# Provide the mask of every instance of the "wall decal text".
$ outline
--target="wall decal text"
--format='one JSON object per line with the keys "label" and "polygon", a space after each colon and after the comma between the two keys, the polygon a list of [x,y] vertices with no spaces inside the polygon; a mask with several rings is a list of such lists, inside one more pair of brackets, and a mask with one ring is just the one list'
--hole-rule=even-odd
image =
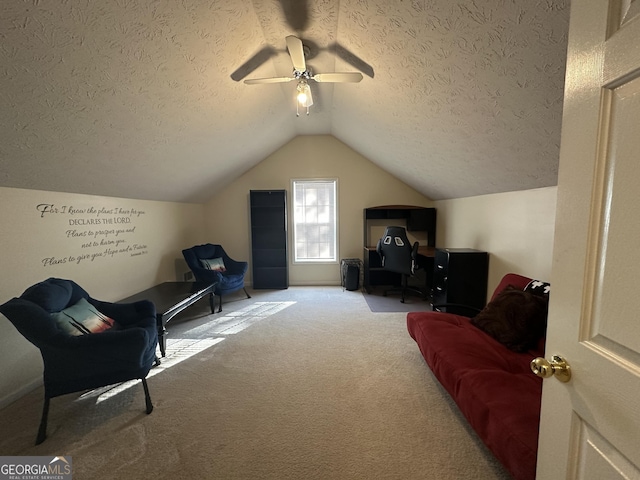
{"label": "wall decal text", "polygon": [[67,264],[79,264],[124,255],[132,257],[148,254],[148,246],[144,243],[135,241],[139,231],[139,221],[147,212],[133,208],[111,207],[112,208],[93,206],[80,208],[69,205],[57,205],[53,203],[41,203],[35,206],[40,218],[59,217],[62,238],[68,240],[76,250],[73,254],[62,256],[51,255],[42,258],[41,262],[44,267]]}

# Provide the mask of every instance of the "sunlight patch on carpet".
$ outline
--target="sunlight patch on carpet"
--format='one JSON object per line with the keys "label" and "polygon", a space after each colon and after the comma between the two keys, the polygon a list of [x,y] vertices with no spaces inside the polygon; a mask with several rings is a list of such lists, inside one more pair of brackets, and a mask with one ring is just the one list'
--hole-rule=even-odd
{"label": "sunlight patch on carpet", "polygon": [[171,353],[161,359],[161,364],[151,369],[147,377],[149,378],[180,363],[209,348],[223,341],[225,337],[195,340],[189,339],[178,339],[172,342],[167,342],[167,349],[171,348]]}
{"label": "sunlight patch on carpet", "polygon": [[[223,341],[226,335],[237,334],[250,326],[275,314],[296,303],[292,301],[285,302],[256,302],[242,309],[220,316],[211,315],[211,320],[202,325],[187,330],[178,338],[166,338],[166,356],[161,359],[161,364],[152,368],[146,378],[152,377],[213,346]],[[79,397],[76,401],[85,400],[89,398],[96,398],[96,404],[106,400],[128,389],[137,384],[140,380],[132,380],[123,383],[97,389],[87,392]],[[217,338],[209,338],[215,334]]]}
{"label": "sunlight patch on carpet", "polygon": [[[223,341],[224,337],[194,340],[190,339],[186,340],[178,340],[171,343],[167,342],[167,348],[172,345],[171,353],[161,359],[161,364],[152,368],[149,372],[146,378],[150,378],[207,349],[214,345]],[[76,401],[85,400],[89,398],[96,398],[95,404],[100,403],[126,390],[139,383],[139,380],[131,380],[126,382],[112,385],[89,391],[80,396]]]}
{"label": "sunlight patch on carpet", "polygon": [[252,325],[296,303],[292,301],[286,302],[256,302],[240,310],[228,313],[220,317],[212,316],[213,318],[205,324],[187,331],[188,335],[196,334],[196,336],[207,334],[210,335],[228,335],[237,334]]}

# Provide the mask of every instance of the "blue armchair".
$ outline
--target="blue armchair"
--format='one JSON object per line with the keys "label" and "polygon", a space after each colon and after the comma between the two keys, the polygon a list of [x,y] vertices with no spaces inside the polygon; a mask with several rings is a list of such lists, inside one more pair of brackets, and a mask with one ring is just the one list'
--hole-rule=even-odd
{"label": "blue armchair", "polygon": [[[72,280],[50,278],[28,288],[20,297],[12,299],[0,306],[0,311],[26,339],[40,349],[44,364],[44,405],[36,445],[45,441],[50,399],[62,395],[87,390],[140,378],[144,389],[147,415],[153,410],[146,379],[149,371],[156,362],[157,329],[154,304],[148,301],[125,304],[108,303],[91,298],[89,294]],[[82,309],[87,313],[82,322],[77,320]]]}
{"label": "blue armchair", "polygon": [[222,296],[243,289],[248,299],[251,298],[244,285],[244,278],[248,268],[248,262],[244,261],[237,261],[229,257],[221,245],[215,244],[205,244],[186,249],[182,251],[184,257],[187,264],[193,273],[197,281],[207,282],[211,283],[216,282],[214,295],[219,297],[219,307],[218,312],[222,312]]}

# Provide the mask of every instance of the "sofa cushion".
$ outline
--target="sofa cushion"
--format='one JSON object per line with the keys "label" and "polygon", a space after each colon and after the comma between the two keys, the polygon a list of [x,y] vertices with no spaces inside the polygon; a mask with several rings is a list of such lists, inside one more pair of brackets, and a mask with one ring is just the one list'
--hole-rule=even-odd
{"label": "sofa cushion", "polygon": [[79,336],[94,333],[99,333],[113,328],[117,325],[115,321],[100,312],[90,303],[86,299],[82,298],[75,304],[59,312],[55,312],[51,314],[52,317],[63,332],[72,336]]}
{"label": "sofa cushion", "polygon": [[67,307],[72,295],[72,286],[70,282],[66,280],[54,278],[49,278],[30,287],[22,294],[20,298],[35,303],[48,312],[57,312]]}
{"label": "sofa cushion", "polygon": [[503,277],[491,296],[490,301],[494,300],[506,287],[510,285],[515,288],[522,290],[524,290],[527,285],[531,283],[532,279],[518,274],[512,273],[508,273]]}
{"label": "sofa cushion", "polygon": [[517,352],[524,352],[536,347],[546,331],[548,301],[546,297],[508,286],[489,303],[478,315],[471,319],[471,323],[491,336],[510,349]]}
{"label": "sofa cushion", "polygon": [[442,312],[409,312],[407,316],[407,327],[410,335],[416,342],[426,362],[438,380],[454,400],[467,420],[487,446],[517,480],[535,480],[538,433],[542,380],[531,373],[529,363],[536,356],[542,356],[544,350],[536,348],[525,353],[514,352],[472,324],[467,317]]}
{"label": "sofa cushion", "polygon": [[478,370],[461,377],[460,395],[455,400],[473,428],[484,441],[487,446],[510,471],[514,478],[519,480],[534,479],[537,455],[542,387],[542,381],[530,372],[526,373],[514,374],[502,371],[486,370]]}
{"label": "sofa cushion", "polygon": [[526,353],[512,352],[495,339],[471,324],[469,318],[465,316],[439,312],[409,312],[407,316],[407,324],[410,335],[416,341],[421,352],[427,363],[446,389],[453,395],[457,394],[457,388],[460,375],[469,371],[481,370],[496,371],[504,371],[511,374],[525,373],[532,376],[529,364],[532,357],[543,355],[542,351],[534,349]]}

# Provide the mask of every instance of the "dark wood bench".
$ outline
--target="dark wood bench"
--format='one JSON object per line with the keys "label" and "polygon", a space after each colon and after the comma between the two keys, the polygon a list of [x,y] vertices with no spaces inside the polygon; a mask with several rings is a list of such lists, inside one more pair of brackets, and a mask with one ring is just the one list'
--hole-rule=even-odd
{"label": "dark wood bench", "polygon": [[165,336],[167,333],[166,325],[173,317],[205,296],[209,295],[211,311],[214,314],[214,290],[217,283],[195,282],[165,282],[155,286],[119,301],[118,303],[131,303],[141,300],[148,300],[155,304],[156,312],[156,319],[158,331],[158,340],[162,357],[164,357],[166,352],[166,341]]}

